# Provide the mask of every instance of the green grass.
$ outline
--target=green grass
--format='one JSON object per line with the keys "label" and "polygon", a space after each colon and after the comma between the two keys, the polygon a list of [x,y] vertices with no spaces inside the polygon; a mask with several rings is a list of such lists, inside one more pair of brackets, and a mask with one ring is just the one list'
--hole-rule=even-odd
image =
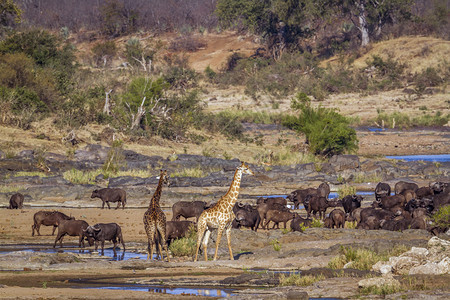
{"label": "green grass", "polygon": [[25,189],[25,186],[14,186],[0,185],[0,193],[14,193],[19,191]]}
{"label": "green grass", "polygon": [[71,169],[63,173],[63,178],[75,184],[95,184],[95,179],[98,175],[103,174],[105,178],[112,178],[126,176],[137,177],[142,178],[146,178],[151,176],[150,170],[134,170],[118,171],[117,173],[113,173],[100,169],[88,171],[84,171],[75,169]]}
{"label": "green grass", "polygon": [[272,240],[271,239],[270,243],[273,247],[275,251],[280,251],[281,249],[281,243],[276,239]]}
{"label": "green grass", "polygon": [[384,284],[385,285],[364,287],[359,290],[360,295],[387,295],[396,293],[402,291],[401,287],[396,285],[392,285]]}
{"label": "green grass", "polygon": [[207,176],[200,167],[196,167],[194,168],[190,168],[184,169],[180,171],[176,171],[170,174],[171,177],[194,177],[199,178]]}
{"label": "green grass", "polygon": [[[313,218],[311,224],[311,228],[320,228],[324,227],[324,223],[319,219]],[[307,228],[306,226],[305,228]]]}
{"label": "green grass", "polygon": [[44,172],[32,171],[29,172],[25,171],[18,171],[20,172],[16,172],[13,176],[15,177],[30,176],[47,177],[49,176],[49,174]]}
{"label": "green grass", "polygon": [[324,280],[325,278],[326,277],[322,274],[313,276],[311,275],[302,276],[298,274],[292,274],[288,276],[281,274],[279,278],[280,280],[279,286],[308,286],[318,281]]}
{"label": "green grass", "polygon": [[376,182],[381,182],[383,179],[381,175],[376,174],[368,175],[363,172],[359,172],[355,174],[353,181],[355,183],[359,183]]}
{"label": "green grass", "polygon": [[341,254],[332,258],[328,263],[328,267],[332,269],[339,269],[343,268],[346,263],[352,262],[351,267],[355,269],[362,270],[371,270],[372,266],[379,261],[387,261],[389,257],[396,256],[409,250],[406,246],[402,245],[398,245],[391,250],[383,254],[379,254],[374,251],[360,248],[354,249],[351,247],[341,247]]}

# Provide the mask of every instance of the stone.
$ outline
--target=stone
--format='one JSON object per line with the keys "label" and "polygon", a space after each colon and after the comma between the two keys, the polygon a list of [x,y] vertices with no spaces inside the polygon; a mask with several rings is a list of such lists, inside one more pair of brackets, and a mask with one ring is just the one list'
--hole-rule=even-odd
{"label": "stone", "polygon": [[422,261],[414,257],[409,257],[405,256],[403,257],[391,257],[389,260],[390,265],[392,265],[393,273],[398,274],[408,274],[410,269],[413,267],[418,266],[422,264]]}
{"label": "stone", "polygon": [[377,277],[364,279],[359,281],[358,284],[359,288],[367,288],[373,286],[387,286],[385,285],[392,286],[400,286],[400,285],[399,281],[394,278],[391,274],[389,274],[382,277]]}
{"label": "stone", "polygon": [[380,272],[382,274],[387,274],[392,273],[392,266],[386,262],[380,261],[378,262],[372,266],[372,270],[376,272]]}
{"label": "stone", "polygon": [[450,257],[446,257],[439,262],[440,263],[432,262],[427,262],[426,264],[414,267],[410,269],[409,274],[410,275],[420,274],[431,275],[435,275],[450,274]]}

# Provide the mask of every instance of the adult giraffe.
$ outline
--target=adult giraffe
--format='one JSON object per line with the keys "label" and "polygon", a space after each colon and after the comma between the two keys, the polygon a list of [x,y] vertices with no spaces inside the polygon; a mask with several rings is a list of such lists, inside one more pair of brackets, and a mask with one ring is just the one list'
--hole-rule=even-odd
{"label": "adult giraffe", "polygon": [[166,240],[166,217],[159,204],[163,183],[168,184],[169,182],[167,172],[167,170],[160,170],[160,176],[158,185],[150,202],[148,210],[145,213],[143,219],[144,225],[148,238],[148,249],[147,261],[150,257],[153,261],[153,244],[155,244],[156,251],[157,253],[159,249],[159,253],[162,260],[163,258],[162,254],[161,243],[165,249],[168,262],[170,262]]}
{"label": "adult giraffe", "polygon": [[242,174],[254,175],[253,171],[249,169],[249,168],[244,162],[237,168],[231,185],[228,191],[214,206],[203,211],[198,220],[197,227],[197,235],[198,233],[196,252],[194,261],[197,261],[200,245],[203,238],[203,249],[206,262],[207,260],[207,246],[211,230],[216,228],[218,229],[215,253],[213,260],[215,261],[217,258],[218,249],[223,231],[225,230],[227,238],[228,246],[231,260],[234,260],[231,247],[231,224],[235,216],[232,209],[236,202],[238,197]]}

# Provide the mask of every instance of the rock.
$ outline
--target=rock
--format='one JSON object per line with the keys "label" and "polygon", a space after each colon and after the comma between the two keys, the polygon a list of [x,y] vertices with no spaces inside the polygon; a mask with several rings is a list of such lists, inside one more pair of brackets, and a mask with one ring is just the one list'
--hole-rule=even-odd
{"label": "rock", "polygon": [[360,161],[358,156],[356,155],[336,155],[332,157],[331,157],[329,161],[333,168],[337,172],[349,169],[356,169],[360,167]]}
{"label": "rock", "polygon": [[448,257],[444,257],[439,263],[433,262],[427,262],[426,264],[410,268],[409,275],[422,274],[429,275],[433,275],[450,274],[450,258]]}
{"label": "rock", "polygon": [[309,296],[307,292],[295,290],[291,290],[287,292],[286,291],[286,295],[285,293],[287,299],[304,300],[308,300],[309,298]]}
{"label": "rock", "polygon": [[384,262],[380,261],[378,262],[372,266],[372,270],[376,272],[380,272],[382,274],[387,274],[392,273],[392,267],[391,265]]}
{"label": "rock", "polygon": [[414,257],[411,257],[406,256],[402,257],[393,257],[389,258],[389,263],[392,267],[393,273],[398,274],[408,274],[410,269],[413,267],[421,265],[423,262],[423,260],[420,260]]}
{"label": "rock", "polygon": [[379,286],[377,287],[384,286],[396,286],[396,287],[400,286],[400,282],[394,278],[391,274],[381,277],[377,277],[360,280],[358,283],[359,288],[367,288],[373,286]]}

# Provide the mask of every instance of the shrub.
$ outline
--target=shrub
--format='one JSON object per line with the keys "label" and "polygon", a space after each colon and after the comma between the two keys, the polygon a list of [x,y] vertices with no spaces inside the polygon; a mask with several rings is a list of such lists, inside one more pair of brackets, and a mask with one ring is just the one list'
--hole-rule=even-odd
{"label": "shrub", "polygon": [[338,197],[341,199],[346,196],[348,195],[352,195],[356,194],[356,187],[345,184],[346,185],[342,185],[344,186],[339,187],[337,193],[338,193]]}
{"label": "shrub", "polygon": [[104,34],[114,37],[133,32],[136,30],[137,23],[139,15],[137,10],[130,9],[126,9],[124,4],[117,0],[108,0],[99,8],[102,25],[102,30]]}
{"label": "shrub", "polygon": [[281,243],[276,239],[270,241],[270,245],[272,245],[274,250],[276,251],[280,251],[281,249]]}
{"label": "shrub", "polygon": [[123,154],[123,141],[118,140],[114,140],[116,141],[113,141],[112,146],[107,155],[107,157],[102,167],[103,173],[106,177],[110,177],[109,173],[110,174],[117,174],[119,171],[121,167],[125,167],[126,163],[125,158]]}
{"label": "shrub", "polygon": [[187,236],[179,239],[173,240],[169,247],[169,249],[173,256],[193,256],[195,253],[196,249],[197,237],[197,233],[195,227],[196,226],[191,226],[187,235]]}
{"label": "shrub", "polygon": [[193,168],[184,169],[181,171],[176,171],[172,173],[171,172],[171,177],[194,177],[198,178],[205,177],[206,175],[200,167],[197,167]]}
{"label": "shrub", "polygon": [[116,54],[117,50],[114,41],[106,41],[101,43],[97,43],[92,49],[92,51],[94,55],[94,60],[96,65],[99,66],[107,66],[108,63],[110,63],[109,59],[112,59]]}
{"label": "shrub", "polygon": [[346,152],[352,152],[358,149],[358,142],[355,129],[349,127],[349,122],[345,117],[334,111],[320,106],[317,109],[312,107],[309,98],[303,93],[298,93],[297,99],[293,99],[291,107],[296,110],[301,110],[298,118],[290,117],[283,121],[283,125],[289,127],[305,134],[310,152],[316,155],[329,156]]}
{"label": "shrub", "polygon": [[432,215],[432,220],[436,227],[443,228],[443,229],[448,228],[450,227],[450,205],[446,205],[441,207],[437,210],[437,212]]}

